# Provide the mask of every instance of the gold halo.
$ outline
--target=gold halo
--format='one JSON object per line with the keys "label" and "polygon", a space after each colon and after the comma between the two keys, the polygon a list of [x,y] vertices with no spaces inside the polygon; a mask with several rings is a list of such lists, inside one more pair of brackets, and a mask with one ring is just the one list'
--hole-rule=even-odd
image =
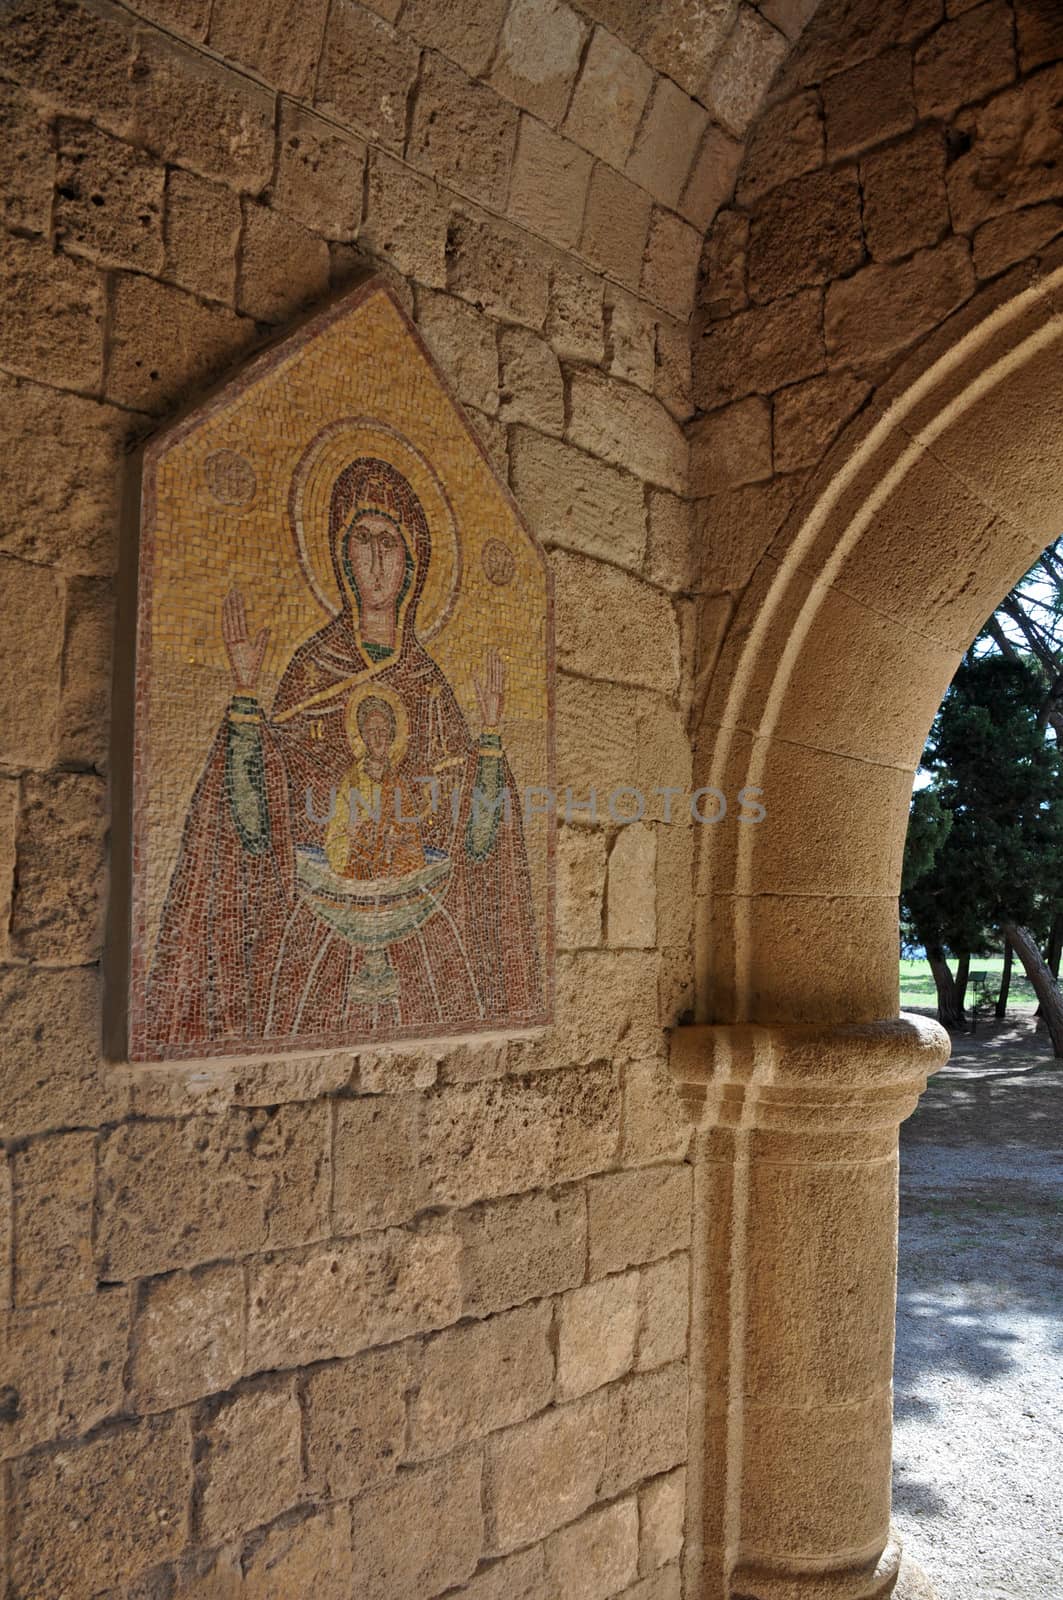
{"label": "gold halo", "polygon": [[334,578],[329,537],[329,507],[332,489],[340,472],[355,458],[369,456],[386,461],[404,475],[421,502],[431,534],[431,559],[418,610],[416,635],[425,640],[438,632],[452,613],[460,582],[461,565],[455,518],[448,496],[435,470],[409,440],[385,423],[367,418],[346,418],[335,421],[318,432],[306,448],[294,472],[288,501],[289,518],[300,568],[316,600],[329,615],[336,616],[342,607]]}
{"label": "gold halo", "polygon": [[349,745],[356,760],[361,761],[365,755],[365,745],[357,725],[357,710],[366,699],[373,698],[385,701],[391,708],[395,717],[395,738],[389,753],[392,770],[397,771],[405,755],[409,738],[408,715],[404,704],[398,694],[387,686],[370,681],[352,693],[347,702],[344,714],[346,731]]}

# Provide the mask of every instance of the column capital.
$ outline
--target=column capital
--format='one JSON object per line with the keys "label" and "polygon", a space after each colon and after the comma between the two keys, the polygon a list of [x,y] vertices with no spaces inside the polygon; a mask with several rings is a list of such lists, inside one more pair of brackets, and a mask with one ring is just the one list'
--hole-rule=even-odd
{"label": "column capital", "polygon": [[669,1064],[680,1098],[693,1122],[702,1129],[718,1127],[770,1128],[779,1132],[869,1130],[898,1124],[912,1111],[930,1075],[947,1061],[951,1048],[948,1033],[933,1019],[904,1013],[892,1019],[840,1025],[723,1023],[680,1026],[669,1031]]}

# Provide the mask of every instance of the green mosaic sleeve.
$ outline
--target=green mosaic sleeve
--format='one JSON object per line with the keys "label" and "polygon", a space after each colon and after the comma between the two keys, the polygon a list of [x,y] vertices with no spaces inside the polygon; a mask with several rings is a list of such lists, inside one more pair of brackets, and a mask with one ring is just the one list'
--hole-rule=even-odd
{"label": "green mosaic sleeve", "polygon": [[467,857],[476,862],[484,862],[490,854],[497,836],[500,816],[507,803],[504,793],[505,772],[500,735],[486,732],[481,737],[474,786],[472,806],[466,829],[465,846]]}
{"label": "green mosaic sleeve", "polygon": [[229,708],[225,771],[225,784],[231,815],[244,849],[249,855],[256,856],[266,853],[270,847],[271,836],[262,741],[262,711],[254,697],[238,695],[233,698]]}

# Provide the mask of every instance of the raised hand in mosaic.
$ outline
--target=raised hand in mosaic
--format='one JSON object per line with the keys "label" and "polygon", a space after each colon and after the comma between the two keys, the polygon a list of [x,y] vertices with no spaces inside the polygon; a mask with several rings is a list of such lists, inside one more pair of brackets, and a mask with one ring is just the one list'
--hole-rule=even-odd
{"label": "raised hand in mosaic", "polygon": [[261,628],[253,642],[249,638],[244,597],[239,589],[232,588],[224,598],[222,612],[222,633],[231,666],[236,689],[245,691],[253,689],[258,681],[270,636],[269,627]]}

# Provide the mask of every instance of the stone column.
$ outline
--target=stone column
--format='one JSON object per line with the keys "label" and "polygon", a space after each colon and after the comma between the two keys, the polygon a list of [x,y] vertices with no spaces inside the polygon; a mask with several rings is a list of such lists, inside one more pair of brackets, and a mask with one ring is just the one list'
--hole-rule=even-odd
{"label": "stone column", "polygon": [[950,1048],[945,1031],[927,1018],[907,1017],[850,1026],[695,1025],[671,1033],[671,1070],[698,1131],[692,1336],[692,1423],[686,1600],[876,1600],[894,1589],[900,1551],[890,1534],[891,1390],[896,1284],[898,1128]]}

